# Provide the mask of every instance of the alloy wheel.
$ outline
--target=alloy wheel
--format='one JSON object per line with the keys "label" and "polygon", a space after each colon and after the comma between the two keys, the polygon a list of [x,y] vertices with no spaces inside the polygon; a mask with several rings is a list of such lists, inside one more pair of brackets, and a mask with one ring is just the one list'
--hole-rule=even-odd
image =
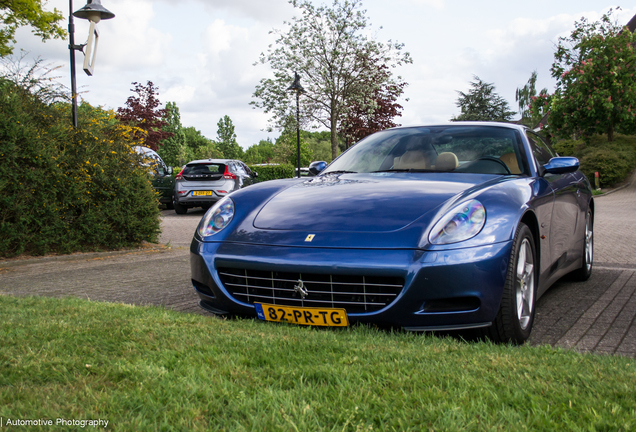
{"label": "alloy wheel", "polygon": [[534,289],[535,285],[534,274],[534,261],[532,248],[528,239],[524,238],[519,250],[516,269],[516,295],[517,315],[521,329],[525,331],[531,319],[534,305]]}

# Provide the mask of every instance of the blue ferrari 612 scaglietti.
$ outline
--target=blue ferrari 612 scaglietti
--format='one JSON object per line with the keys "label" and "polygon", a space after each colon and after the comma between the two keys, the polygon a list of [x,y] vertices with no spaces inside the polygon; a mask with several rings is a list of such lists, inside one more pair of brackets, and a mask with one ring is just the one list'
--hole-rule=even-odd
{"label": "blue ferrari 612 scaglietti", "polygon": [[585,281],[592,272],[594,203],[589,182],[580,171],[577,158],[559,157],[541,137],[524,127],[511,124],[479,122],[458,122],[444,125],[393,128],[366,137],[329,164],[315,161],[310,168],[316,177],[267,181],[235,192],[216,203],[201,220],[191,245],[191,277],[203,308],[213,313],[256,316],[263,320],[322,326],[345,326],[357,322],[399,327],[413,331],[478,329],[497,342],[523,343],[530,336],[537,299],[558,279],[569,273]]}

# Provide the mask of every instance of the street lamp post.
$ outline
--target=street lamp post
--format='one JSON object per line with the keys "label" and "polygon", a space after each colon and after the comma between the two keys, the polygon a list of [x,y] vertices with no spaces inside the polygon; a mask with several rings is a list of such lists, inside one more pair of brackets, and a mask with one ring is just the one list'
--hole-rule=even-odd
{"label": "street lamp post", "polygon": [[305,93],[304,89],[300,83],[300,77],[295,71],[294,74],[295,76],[293,84],[286,90],[290,91],[294,91],[296,94],[296,101],[297,139],[297,177],[300,178],[301,176],[301,162],[300,141],[300,137],[299,118],[300,114],[299,107],[299,98],[301,93]]}
{"label": "street lamp post", "polygon": [[[89,52],[85,55],[89,61],[91,57],[91,51],[94,59],[98,37],[99,35],[95,26],[101,19],[112,19],[115,15],[101,5],[101,0],[87,0],[87,4],[84,7],[73,13],[73,1],[69,0],[69,40],[70,60],[71,82],[72,114],[73,127],[77,128],[78,124],[77,107],[76,72],[75,57],[75,50],[84,52],[84,47],[88,46]],[[89,32],[89,38],[86,44],[76,45],[74,37],[74,16],[78,18],[90,20],[91,24]],[[84,69],[88,75],[92,75],[92,63],[88,68],[85,61]],[[91,46],[94,40],[95,47]]]}

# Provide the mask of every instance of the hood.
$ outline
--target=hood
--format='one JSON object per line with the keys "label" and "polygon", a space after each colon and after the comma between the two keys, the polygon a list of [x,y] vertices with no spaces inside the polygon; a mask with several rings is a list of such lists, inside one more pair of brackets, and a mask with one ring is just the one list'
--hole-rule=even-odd
{"label": "hood", "polygon": [[379,173],[375,174],[348,174],[319,176],[283,190],[265,204],[254,220],[254,227],[259,229],[274,230],[295,230],[315,232],[330,231],[363,232],[376,233],[400,230],[453,197],[483,182],[493,179],[493,175],[430,173],[407,174],[403,173]]}

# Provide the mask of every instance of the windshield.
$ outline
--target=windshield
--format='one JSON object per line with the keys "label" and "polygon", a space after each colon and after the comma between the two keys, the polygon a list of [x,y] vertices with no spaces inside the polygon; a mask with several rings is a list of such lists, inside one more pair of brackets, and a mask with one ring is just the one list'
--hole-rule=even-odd
{"label": "windshield", "polygon": [[364,139],[342,155],[327,168],[323,173],[346,172],[366,173],[375,172],[453,172],[489,174],[525,174],[526,170],[522,161],[520,135],[516,130],[504,127],[471,125],[451,125],[445,126],[404,128],[388,130],[376,133]]}
{"label": "windshield", "polygon": [[183,171],[183,175],[212,174],[224,174],[226,165],[219,163],[207,163],[205,164],[198,164],[186,165]]}

